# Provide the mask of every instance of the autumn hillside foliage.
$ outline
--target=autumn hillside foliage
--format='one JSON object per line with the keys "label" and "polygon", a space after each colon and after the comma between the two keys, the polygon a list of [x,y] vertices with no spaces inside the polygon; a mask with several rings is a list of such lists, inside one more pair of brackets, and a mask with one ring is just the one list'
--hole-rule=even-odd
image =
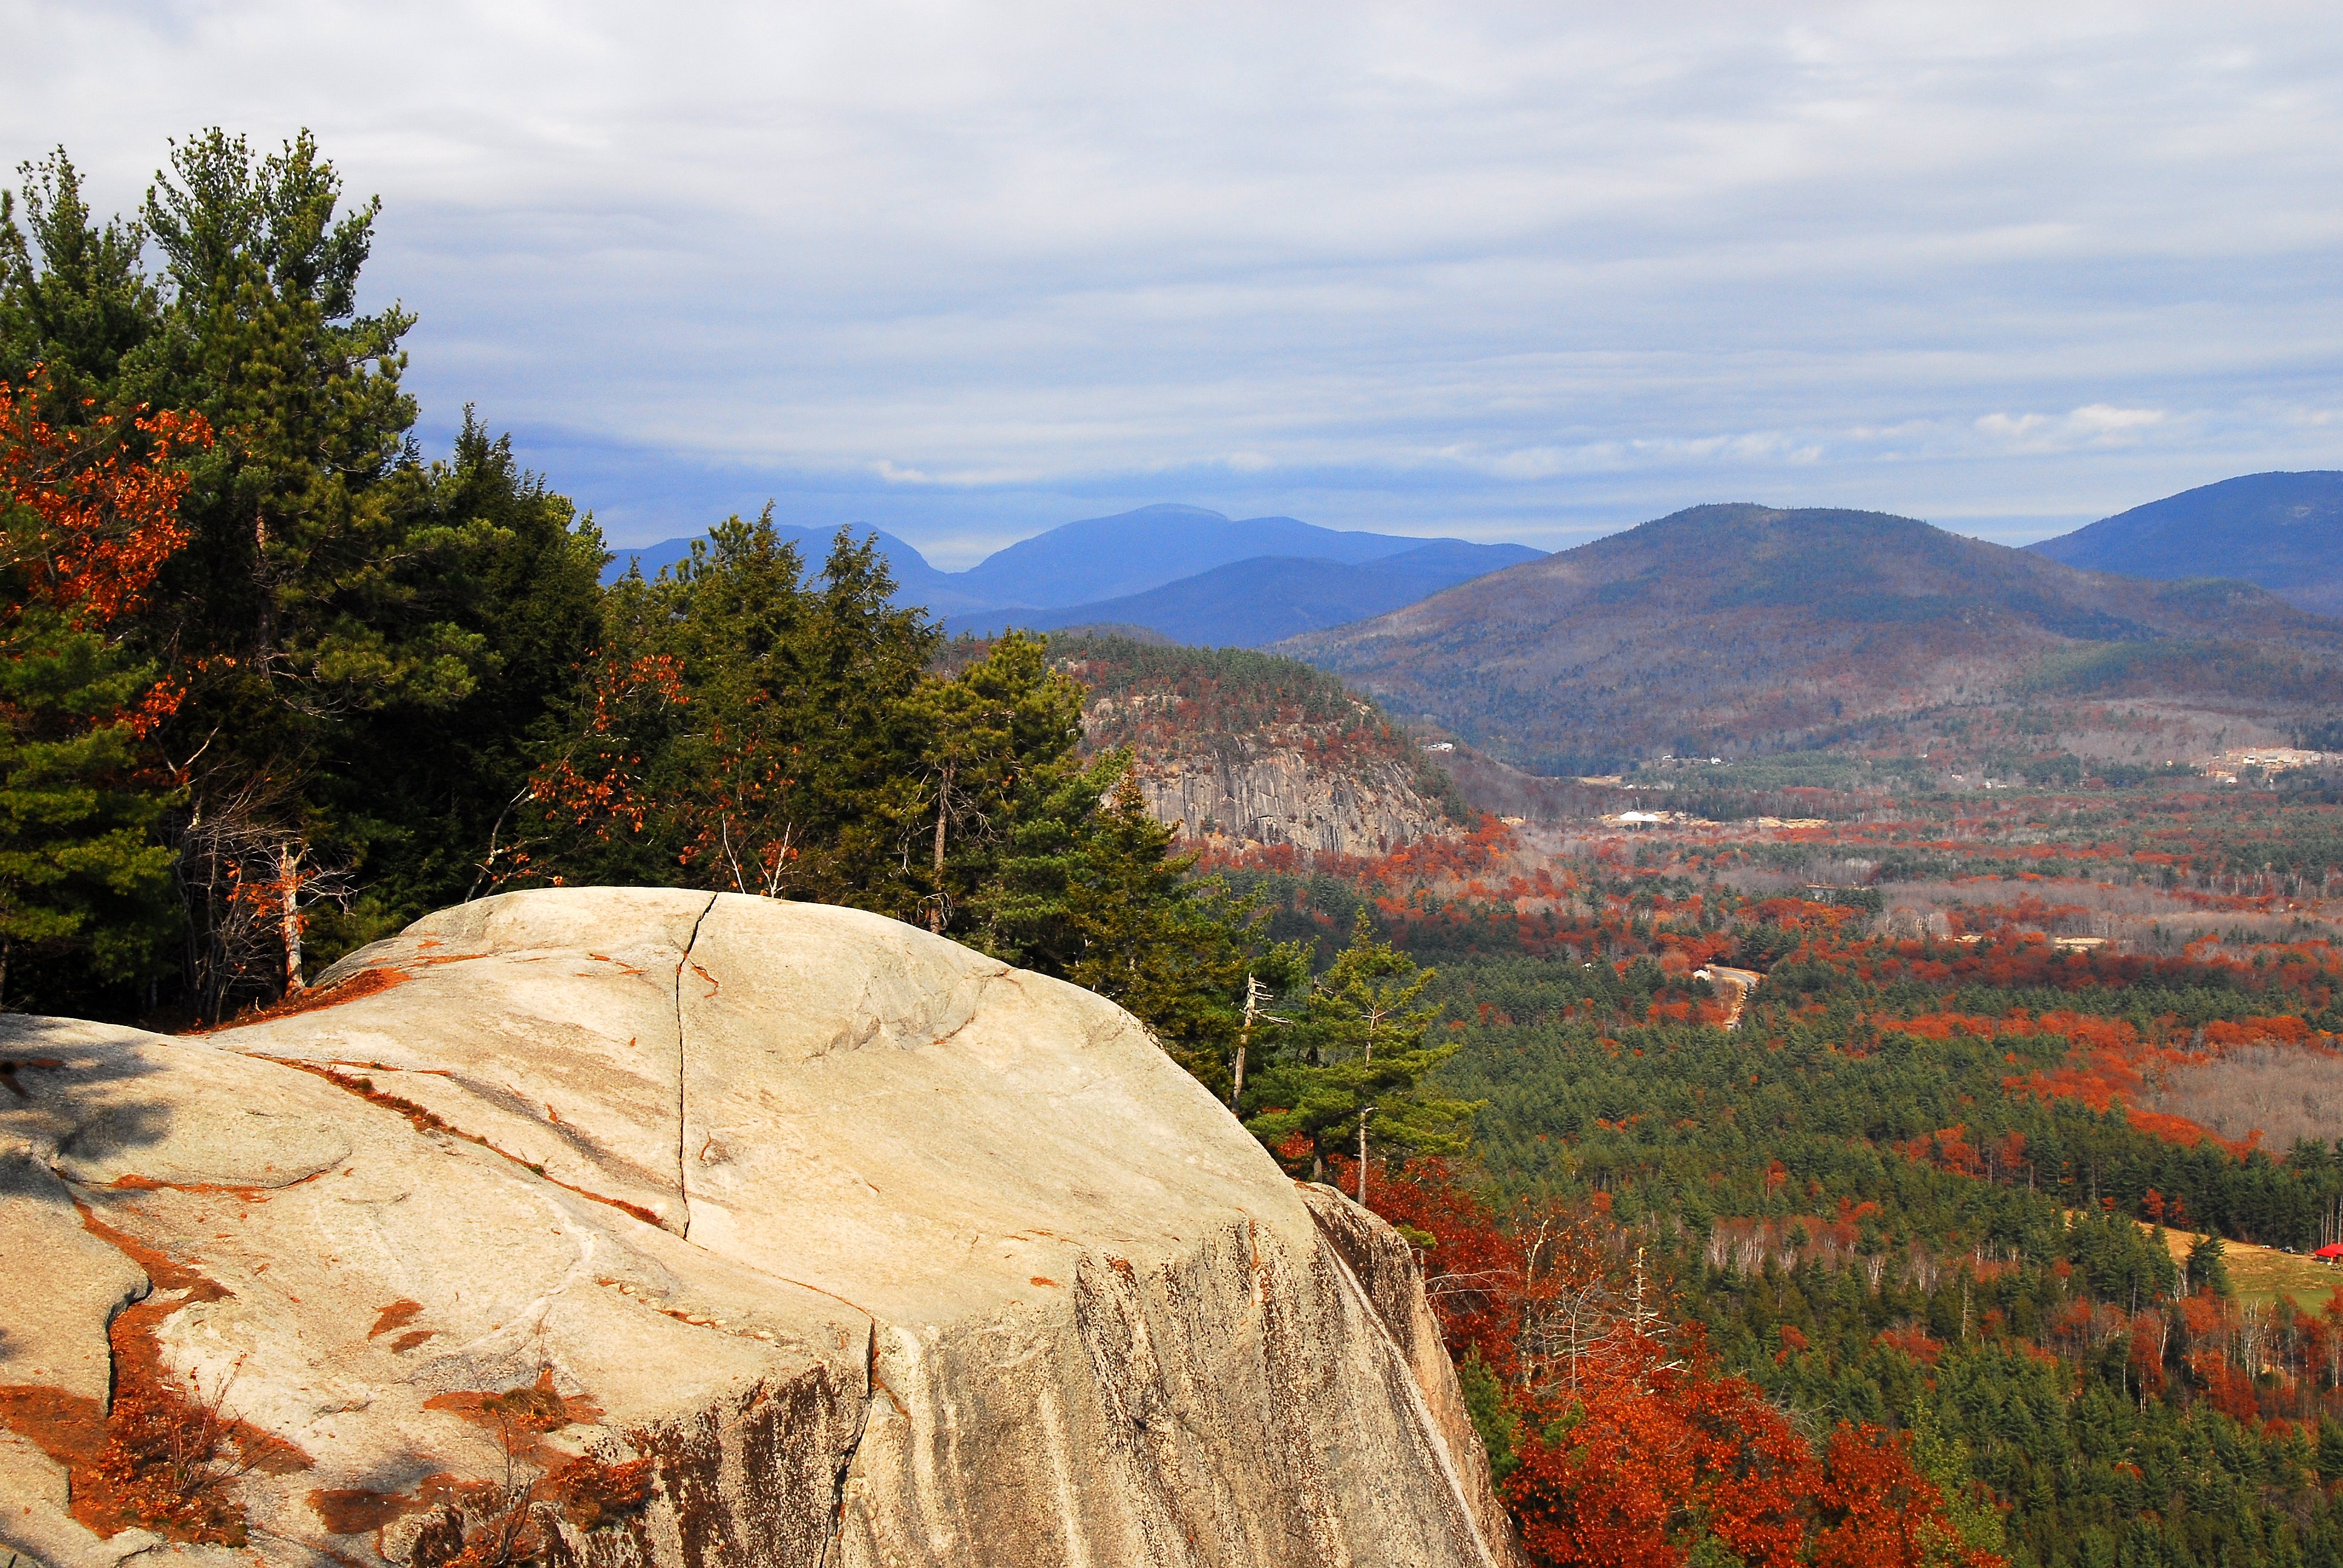
{"label": "autumn hillside foliage", "polygon": [[1917,1464],[1909,1436],[1844,1420],[1812,1441],[1752,1382],[1721,1370],[1700,1332],[1666,1311],[1662,1287],[1610,1220],[1607,1202],[1523,1208],[1503,1220],[1458,1188],[1440,1164],[1421,1161],[1380,1184],[1371,1204],[1424,1246],[1429,1292],[1524,1546],[1538,1563],[1668,1567],[1687,1563],[1885,1565],[1999,1564],[1999,1518],[1963,1494],[1968,1480],[1939,1453],[1939,1476]]}

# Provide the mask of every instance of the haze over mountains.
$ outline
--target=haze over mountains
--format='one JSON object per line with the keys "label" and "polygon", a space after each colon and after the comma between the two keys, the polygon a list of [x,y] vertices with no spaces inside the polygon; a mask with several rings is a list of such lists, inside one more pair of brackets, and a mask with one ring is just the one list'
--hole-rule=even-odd
{"label": "haze over mountains", "polygon": [[2162,580],[2224,577],[2254,583],[2306,609],[2343,616],[2343,471],[2310,471],[2243,476],[2165,498],[2027,548],[2069,566]]}
{"label": "haze over mountains", "polygon": [[1327,558],[1269,556],[1239,560],[1133,595],[1048,609],[1008,609],[952,616],[947,623],[953,631],[992,633],[1012,626],[1042,630],[1089,625],[1139,627],[1196,646],[1261,647],[1290,637],[1386,613],[1454,585],[1541,556],[1526,547],[1438,540],[1356,565]]}
{"label": "haze over mountains", "polygon": [[[1530,548],[1329,529],[1280,516],[1235,520],[1202,508],[1161,504],[1111,517],[1075,521],[1010,546],[964,572],[939,571],[910,543],[882,531],[875,535],[900,587],[900,602],[922,604],[958,631],[996,632],[1012,625],[1039,630],[1100,622],[1140,626],[1181,642],[1252,647],[1393,609],[1441,588],[1542,555]],[[691,539],[674,539],[618,554],[605,577],[613,580],[635,562],[648,576],[689,556]],[[832,531],[776,525],[817,566],[830,546]]]}
{"label": "haze over mountains", "polygon": [[1703,506],[1443,592],[1375,619],[1299,637],[1278,648],[1349,678],[1403,717],[1430,716],[1511,763],[1546,772],[1592,771],[1668,751],[1742,756],[1828,744],[1871,722],[1956,705],[2064,696],[2212,703],[2275,719],[2317,712],[2343,699],[2343,627],[2241,582],[2197,581],[2164,585],[2092,572],[1883,513]]}

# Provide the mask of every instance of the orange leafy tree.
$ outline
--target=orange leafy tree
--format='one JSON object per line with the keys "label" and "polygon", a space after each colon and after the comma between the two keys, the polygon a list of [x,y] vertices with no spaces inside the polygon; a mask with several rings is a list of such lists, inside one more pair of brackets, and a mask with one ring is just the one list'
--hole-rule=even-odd
{"label": "orange leafy tree", "polygon": [[212,440],[201,416],[136,411],[60,427],[42,415],[52,390],[39,375],[22,387],[0,383],[0,1002],[6,1002],[10,960],[35,954],[44,971],[75,966],[107,982],[133,981],[155,962],[169,928],[169,857],[152,831],[168,782],[146,742],[183,695],[157,661],[138,657],[125,642],[162,566],[189,538],[178,512],[188,483],[176,460]]}

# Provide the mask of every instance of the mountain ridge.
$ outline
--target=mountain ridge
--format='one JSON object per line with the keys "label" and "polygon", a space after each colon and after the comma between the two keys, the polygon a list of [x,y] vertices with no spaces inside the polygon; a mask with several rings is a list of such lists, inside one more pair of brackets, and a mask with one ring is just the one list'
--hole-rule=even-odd
{"label": "mountain ridge", "polygon": [[1402,716],[1427,716],[1508,763],[1558,773],[1591,772],[1662,752],[1745,757],[1820,743],[1946,703],[1997,701],[2060,652],[2046,678],[2056,689],[2142,696],[2174,689],[2198,699],[2213,672],[2233,688],[2210,696],[2278,710],[2343,697],[2343,627],[2241,582],[2155,583],[2084,570],[1889,514],[1735,503],[1698,507],[1455,587],[1365,623],[1302,635],[1276,647],[1357,683]]}
{"label": "mountain ridge", "polygon": [[1091,623],[1141,627],[1188,645],[1252,648],[1385,613],[1460,582],[1540,557],[1528,547],[1441,540],[1363,563],[1267,555],[1236,561],[1138,594],[1050,609],[1020,607],[962,614],[948,620],[950,630],[989,634],[1012,625],[1042,631]]}
{"label": "mountain ridge", "polygon": [[[1276,556],[1355,566],[1432,547],[1527,551],[1527,546],[1478,546],[1470,541],[1332,529],[1280,516],[1234,519],[1208,509],[1165,503],[1101,518],[1077,519],[1005,547],[963,572],[934,568],[914,546],[892,534],[847,524],[855,537],[875,536],[900,587],[898,602],[921,604],[940,617],[999,609],[1027,613],[1103,603],[1146,592],[1244,560]],[[604,581],[615,580],[632,565],[649,574],[689,557],[692,538],[679,538],[615,550]],[[819,565],[838,529],[775,524],[777,535],[798,545],[809,565]]]}
{"label": "mountain ridge", "polygon": [[2247,581],[2308,610],[2343,616],[2343,470],[2269,471],[2237,477],[2146,503],[2056,538],[2027,546],[2026,549],[2070,566],[2158,580],[2214,578]]}

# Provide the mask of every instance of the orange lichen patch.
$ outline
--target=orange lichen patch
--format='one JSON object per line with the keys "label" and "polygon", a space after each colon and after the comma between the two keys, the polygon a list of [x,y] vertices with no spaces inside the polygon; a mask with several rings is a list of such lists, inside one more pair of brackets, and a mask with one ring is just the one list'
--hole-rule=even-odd
{"label": "orange lichen patch", "polygon": [[417,1330],[401,1334],[393,1342],[391,1348],[394,1353],[404,1353],[417,1347],[435,1336],[435,1331]]}
{"label": "orange lichen patch", "polygon": [[0,1385],[0,1425],[31,1442],[52,1460],[76,1474],[94,1466],[106,1441],[106,1415],[100,1401],[43,1385]]}
{"label": "orange lichen patch", "polygon": [[317,1489],[308,1493],[307,1501],[329,1534],[341,1535],[359,1534],[377,1530],[399,1518],[431,1505],[407,1494],[388,1494],[364,1489]]}
{"label": "orange lichen patch", "polygon": [[641,1510],[651,1495],[653,1462],[648,1458],[615,1463],[581,1456],[554,1470],[544,1483],[546,1493],[560,1505],[569,1522],[580,1529],[594,1529]]}
{"label": "orange lichen patch", "polygon": [[[329,987],[302,990],[270,1006],[247,1011],[218,1023],[184,1031],[185,1035],[195,1036],[296,1016],[351,1002],[383,992],[407,981],[410,977],[402,970],[391,969],[367,969]],[[452,961],[448,960],[423,960],[425,963]]]}
{"label": "orange lichen patch", "polygon": [[191,1266],[107,1223],[76,1202],[85,1228],[140,1265],[156,1289],[116,1316],[108,1328],[114,1386],[110,1410],[52,1391],[9,1391],[4,1404],[7,1422],[68,1470],[72,1516],[103,1538],[139,1526],[180,1541],[241,1545],[245,1538],[244,1513],[233,1497],[236,1481],[249,1473],[290,1473],[313,1462],[300,1448],[239,1419],[226,1406],[227,1387],[189,1390],[164,1371],[155,1332],[160,1322],[191,1302],[223,1299],[231,1293]]}
{"label": "orange lichen patch", "polygon": [[482,1136],[461,1130],[420,1104],[379,1090],[370,1078],[341,1072],[331,1067],[294,1058],[265,1057],[279,1064],[312,1073],[372,1103],[405,1115],[419,1131],[437,1131],[468,1141],[514,1162],[556,1186],[624,1212],[639,1221],[656,1226],[661,1223],[659,1216],[642,1206],[604,1195],[550,1176],[542,1166],[496,1146]]}
{"label": "orange lichen patch", "polygon": [[475,1423],[500,1432],[550,1432],[568,1424],[594,1422],[604,1412],[585,1396],[564,1396],[554,1386],[552,1368],[545,1367],[534,1384],[501,1391],[458,1391],[431,1397],[424,1402],[427,1409],[447,1411]]}
{"label": "orange lichen patch", "polygon": [[427,1068],[396,1065],[377,1060],[352,1059],[332,1059],[330,1065],[339,1068],[355,1068],[362,1070],[402,1072],[418,1076],[450,1078],[454,1076],[453,1070],[442,1068]]}
{"label": "orange lichen patch", "polygon": [[1032,1276],[1030,1281],[1031,1285],[1052,1288],[1061,1288],[1058,1282],[1043,1276]]}
{"label": "orange lichen patch", "polygon": [[462,1480],[444,1471],[426,1477],[411,1493],[388,1493],[365,1489],[317,1489],[308,1493],[307,1501],[330,1534],[349,1535],[379,1530],[400,1518],[451,1504],[462,1506],[500,1490],[492,1483]]}
{"label": "orange lichen patch", "polygon": [[[565,1190],[621,1211],[644,1223],[658,1226],[661,1223],[659,1217],[648,1209],[631,1202],[600,1194],[552,1177],[540,1167],[518,1161],[517,1157],[506,1153],[505,1158],[513,1159],[544,1180]],[[496,1150],[500,1155],[506,1151]]]}
{"label": "orange lichen patch", "polygon": [[316,1180],[326,1172],[317,1171],[277,1188],[235,1184],[172,1182],[127,1172],[107,1184],[111,1190],[143,1191],[169,1191],[198,1194],[225,1194],[247,1203],[265,1203],[278,1191]]}
{"label": "orange lichen patch", "polygon": [[386,1332],[404,1328],[424,1310],[421,1303],[410,1299],[401,1299],[380,1309],[377,1322],[368,1332],[367,1337],[371,1339]]}
{"label": "orange lichen patch", "polygon": [[156,1248],[104,1221],[86,1207],[76,1201],[75,1207],[85,1231],[124,1253],[145,1271],[157,1291],[189,1291],[191,1301],[222,1300],[229,1292],[190,1265],[180,1263]]}

